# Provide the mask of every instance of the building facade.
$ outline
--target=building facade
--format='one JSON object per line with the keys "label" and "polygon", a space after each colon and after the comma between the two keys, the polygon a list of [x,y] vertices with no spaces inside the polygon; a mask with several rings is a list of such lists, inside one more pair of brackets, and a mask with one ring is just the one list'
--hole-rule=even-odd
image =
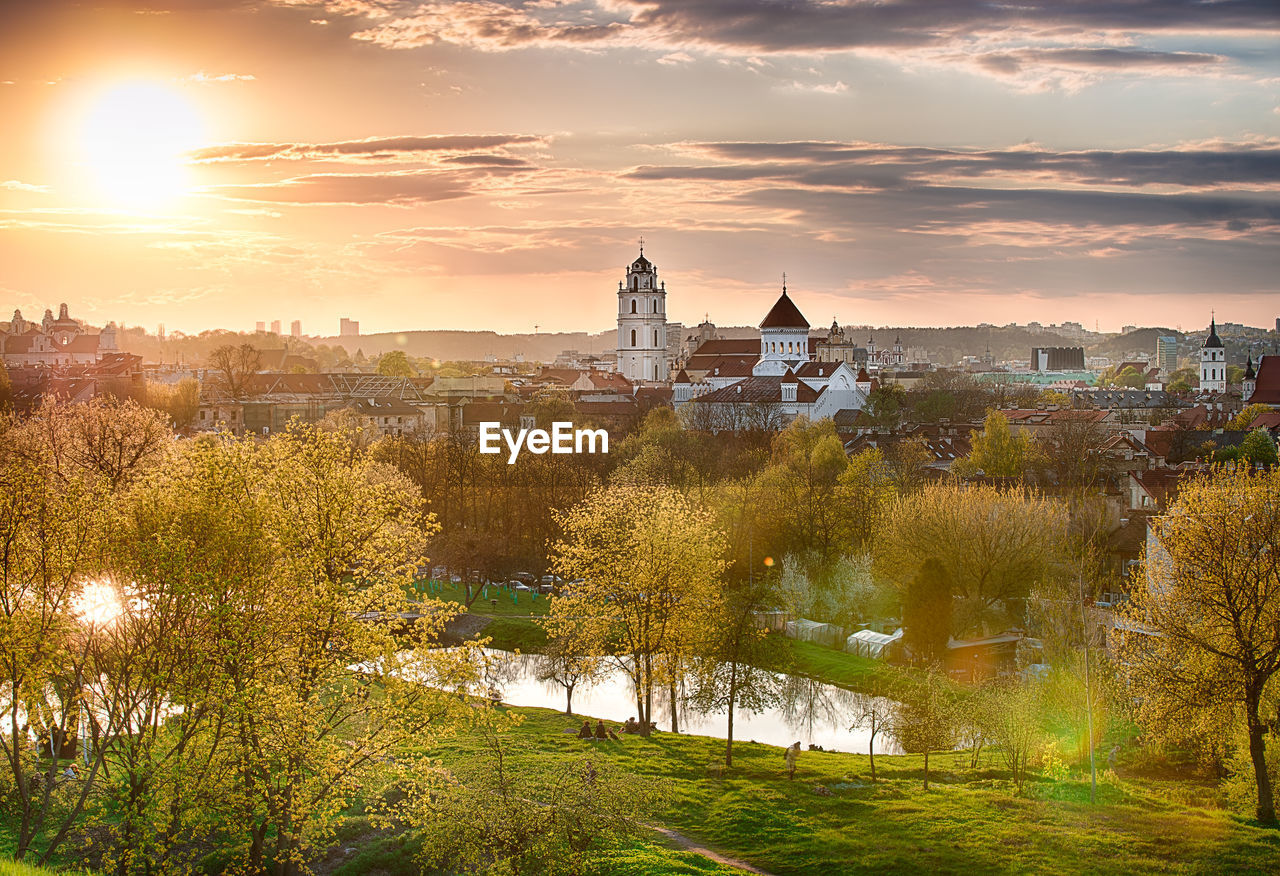
{"label": "building facade", "polygon": [[617,340],[617,372],[633,383],[649,383],[664,382],[669,378],[670,362],[667,334],[665,283],[659,281],[657,267],[644,256],[642,245],[638,258],[628,266],[625,280],[619,282],[618,293]]}
{"label": "building facade", "polygon": [[1227,387],[1227,378],[1224,346],[1216,331],[1216,320],[1211,319],[1210,332],[1200,353],[1200,376],[1199,388],[1201,392],[1225,392]]}

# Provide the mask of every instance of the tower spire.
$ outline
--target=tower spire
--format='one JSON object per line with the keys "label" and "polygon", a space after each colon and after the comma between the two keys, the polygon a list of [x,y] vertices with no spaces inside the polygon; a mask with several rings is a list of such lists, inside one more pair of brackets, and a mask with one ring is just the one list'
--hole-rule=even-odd
{"label": "tower spire", "polygon": [[787,293],[786,274],[785,270],[782,274],[782,291],[784,295]]}
{"label": "tower spire", "polygon": [[644,244],[645,242],[642,234],[639,238],[639,247],[640,255],[643,255],[644,251]]}

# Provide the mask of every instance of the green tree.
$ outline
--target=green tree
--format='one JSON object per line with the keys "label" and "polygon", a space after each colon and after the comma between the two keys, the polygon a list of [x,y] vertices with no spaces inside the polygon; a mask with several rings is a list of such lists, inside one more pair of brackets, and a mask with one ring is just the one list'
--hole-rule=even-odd
{"label": "green tree", "polygon": [[902,595],[930,557],[936,559],[945,570],[957,599],[954,635],[981,630],[986,622],[1004,623],[1023,616],[1022,603],[1038,584],[1059,579],[1063,573],[1068,536],[1066,511],[1061,505],[1018,490],[1003,490],[994,486],[939,483],[898,499],[886,518],[875,548],[875,567],[879,576]]}
{"label": "green tree", "polygon": [[846,511],[847,531],[853,546],[859,548],[869,547],[897,493],[897,486],[892,468],[879,448],[868,448],[850,457],[846,468],[839,474],[834,500]]}
{"label": "green tree", "polygon": [[1227,430],[1242,431],[1249,429],[1256,418],[1261,415],[1270,411],[1271,407],[1267,404],[1255,403],[1246,406],[1223,427]]}
{"label": "green tree", "polygon": [[592,494],[586,501],[560,516],[566,536],[553,547],[553,567],[567,582],[551,603],[546,623],[550,636],[564,640],[575,652],[613,657],[631,679],[637,700],[637,713],[644,732],[648,732],[655,688],[670,682],[675,660],[694,656],[717,614],[725,541],[711,513],[694,505],[687,497],[669,489],[615,485]]}
{"label": "green tree", "polygon": [[924,754],[923,789],[929,791],[930,763],[930,751],[949,750],[955,745],[958,708],[955,692],[945,674],[935,667],[904,678],[904,683],[897,690],[900,700],[892,718],[892,733],[905,752]]}
{"label": "green tree", "polygon": [[952,590],[946,569],[937,558],[929,556],[909,583],[902,597],[903,642],[912,652],[913,660],[927,664],[942,664],[947,656],[947,648],[952,630]]}
{"label": "green tree", "polygon": [[384,376],[399,377],[412,377],[416,376],[414,369],[407,356],[402,350],[392,350],[379,357],[377,368],[377,373]]}
{"label": "green tree", "polygon": [[1025,433],[1014,434],[1004,414],[993,409],[986,417],[983,430],[971,437],[971,453],[968,458],[956,460],[952,467],[953,472],[963,477],[968,477],[980,473],[994,477],[1024,478],[1036,463],[1037,456],[1035,442]]}
{"label": "green tree", "polygon": [[1208,475],[1185,481],[1168,514],[1151,522],[1159,546],[1146,552],[1141,573],[1125,612],[1129,631],[1121,637],[1119,659],[1143,725],[1156,737],[1178,738],[1194,727],[1220,738],[1225,715],[1245,731],[1256,787],[1257,820],[1270,825],[1276,822],[1272,781],[1267,765],[1268,720],[1261,710],[1280,669],[1280,502],[1280,468],[1261,472],[1219,469]]}
{"label": "green tree", "polygon": [[1238,449],[1239,459],[1257,465],[1277,465],[1277,448],[1274,440],[1266,429],[1258,428],[1249,433],[1239,445]]}

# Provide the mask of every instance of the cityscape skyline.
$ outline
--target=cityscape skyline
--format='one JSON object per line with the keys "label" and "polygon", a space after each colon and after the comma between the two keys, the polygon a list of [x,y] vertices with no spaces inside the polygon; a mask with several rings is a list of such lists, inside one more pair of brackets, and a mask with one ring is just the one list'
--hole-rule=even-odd
{"label": "cityscape skyline", "polygon": [[246,0],[175,4],[143,2],[11,4],[0,15],[0,110],[10,122],[0,152],[0,295],[8,306],[36,310],[73,299],[87,319],[192,331],[209,326],[247,330],[264,300],[316,327],[356,318],[366,333],[421,328],[600,332],[611,325],[613,291],[642,234],[669,283],[671,320],[748,326],[776,295],[784,270],[816,314],[850,324],[934,326],[1074,321],[1115,331],[1125,324],[1204,325],[1210,308],[1235,323],[1271,325],[1280,266],[1280,61],[1272,50],[1280,15],[1271,3],[1029,3],[1001,9],[970,3],[815,4],[573,2],[483,3]]}

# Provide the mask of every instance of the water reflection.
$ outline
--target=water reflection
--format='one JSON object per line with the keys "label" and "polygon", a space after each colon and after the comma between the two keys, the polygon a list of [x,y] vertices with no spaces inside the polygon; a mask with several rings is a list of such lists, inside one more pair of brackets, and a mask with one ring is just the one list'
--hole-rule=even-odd
{"label": "water reflection", "polygon": [[[783,705],[758,713],[735,710],[735,741],[752,741],[785,747],[798,740],[806,750],[810,744],[842,752],[867,753],[870,734],[865,728],[849,728],[855,714],[854,701],[857,694],[794,675],[782,678]],[[490,652],[502,658],[490,678],[505,703],[516,706],[552,708],[563,712],[565,706],[565,688],[537,677],[539,655]],[[587,715],[618,724],[636,715],[635,695],[629,678],[619,669],[611,666],[602,679],[589,686],[582,684],[573,691],[573,710],[576,715]],[[680,701],[679,724],[682,733],[724,738],[726,734],[726,713],[723,709],[704,714]],[[655,690],[654,718],[660,728],[669,727],[670,705],[666,688]],[[901,750],[882,732],[875,739],[876,754],[898,754]]]}

